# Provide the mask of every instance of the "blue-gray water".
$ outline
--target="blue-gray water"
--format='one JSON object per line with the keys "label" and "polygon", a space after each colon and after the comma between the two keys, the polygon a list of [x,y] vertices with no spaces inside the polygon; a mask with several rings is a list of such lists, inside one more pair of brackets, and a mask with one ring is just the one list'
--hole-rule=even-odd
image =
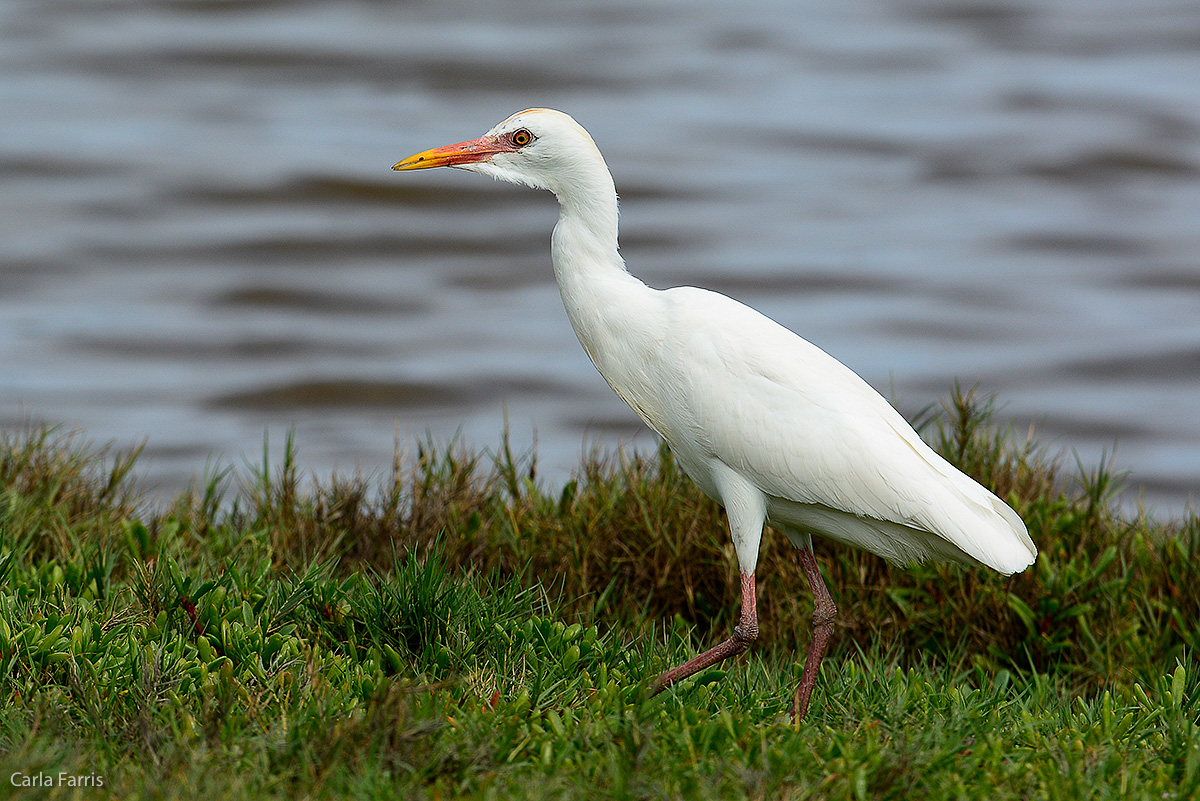
{"label": "blue-gray water", "polygon": [[687,282],[722,290],[759,308],[844,361],[909,413],[945,397],[955,379],[999,396],[1004,417],[1093,464],[1106,449],[1153,509],[1174,514],[1196,499],[1200,472],[1200,9],[1193,1],[763,2],[272,2],[135,0],[74,2],[0,0],[0,423],[49,419],[125,446],[148,438],[142,483],[170,495],[216,460],[257,460],[265,430],[276,446],[294,425],[302,464],[316,473],[387,470],[396,431],[410,445],[426,433],[496,447],[506,414],[518,448],[536,438],[547,481],[570,470],[586,447],[648,437],[587,361],[567,325],[548,264],[552,198],[450,170],[397,175],[389,165],[417,150],[476,136],[513,111],[537,104],[565,109],[589,129],[607,157],[622,196],[623,251],[632,271],[657,287]]}

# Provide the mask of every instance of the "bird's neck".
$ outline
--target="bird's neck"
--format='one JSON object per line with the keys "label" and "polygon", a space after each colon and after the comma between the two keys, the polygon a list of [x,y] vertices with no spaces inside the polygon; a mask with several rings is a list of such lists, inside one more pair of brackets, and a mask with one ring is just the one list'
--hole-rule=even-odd
{"label": "bird's neck", "polygon": [[581,343],[601,373],[612,382],[604,355],[615,337],[631,334],[628,327],[636,321],[637,309],[654,292],[627,272],[618,250],[617,225],[617,196],[607,168],[571,183],[567,190],[556,192],[561,206],[559,219],[552,236],[552,256],[555,275],[568,317]]}
{"label": "bird's neck", "polygon": [[615,266],[623,272],[624,266],[618,254],[618,205],[616,191],[610,174],[602,161],[596,165],[588,165],[592,169],[582,169],[584,165],[553,191],[560,204],[560,217],[554,233],[552,254],[557,278],[562,278],[561,270],[576,272],[587,267],[596,268],[601,261],[604,266]]}

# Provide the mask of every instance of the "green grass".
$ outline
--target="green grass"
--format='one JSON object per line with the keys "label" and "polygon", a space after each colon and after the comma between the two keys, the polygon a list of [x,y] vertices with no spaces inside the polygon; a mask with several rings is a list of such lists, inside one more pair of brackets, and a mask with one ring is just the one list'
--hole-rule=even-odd
{"label": "green grass", "polygon": [[[1200,794],[1200,519],[1161,521],[1114,512],[1117,480],[1106,465],[1073,473],[1041,447],[993,425],[990,405],[956,390],[943,411],[923,416],[921,429],[942,453],[1015,505],[1042,551],[1034,567],[1015,578],[939,564],[898,570],[863,552],[818,542],[819,559],[842,613],[807,719],[794,729],[784,715],[807,642],[812,606],[803,577],[782,536],[768,535],[759,569],[762,637],[751,653],[650,699],[646,686],[659,672],[727,634],[737,612],[737,568],[720,511],[682,476],[669,455],[590,458],[564,489],[548,492],[538,482],[532,455],[486,458],[452,447],[421,447],[415,464],[376,478],[304,479],[290,441],[279,469],[243,475],[217,471],[166,508],[146,502],[133,481],[137,453],[100,448],[50,429],[8,433],[0,451],[0,797],[295,798],[387,797],[442,798],[1187,798]],[[62,775],[93,786],[43,786]]]}

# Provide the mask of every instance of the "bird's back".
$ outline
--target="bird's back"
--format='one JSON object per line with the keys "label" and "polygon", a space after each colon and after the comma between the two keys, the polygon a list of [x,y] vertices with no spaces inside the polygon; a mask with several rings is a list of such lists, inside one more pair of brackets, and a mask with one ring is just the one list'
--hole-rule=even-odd
{"label": "bird's back", "polygon": [[656,293],[661,309],[657,325],[646,332],[645,367],[632,387],[622,387],[607,374],[615,389],[669,442],[688,474],[711,495],[718,495],[712,475],[718,461],[765,494],[769,518],[783,528],[830,537],[863,548],[900,563],[939,558],[981,563],[1007,574],[1025,569],[1037,554],[1020,517],[1001,500],[938,456],[879,394],[853,372],[815,346],[751,308],[713,291],[683,287]]}

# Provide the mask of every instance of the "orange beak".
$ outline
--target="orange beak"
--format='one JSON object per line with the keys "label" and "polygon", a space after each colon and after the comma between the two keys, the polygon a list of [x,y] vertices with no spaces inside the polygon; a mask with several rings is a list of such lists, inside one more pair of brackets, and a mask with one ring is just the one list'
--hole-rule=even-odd
{"label": "orange beak", "polygon": [[454,166],[485,161],[499,153],[514,150],[499,138],[491,137],[477,139],[431,149],[411,156],[395,164],[392,169],[399,171],[423,169],[445,166]]}

